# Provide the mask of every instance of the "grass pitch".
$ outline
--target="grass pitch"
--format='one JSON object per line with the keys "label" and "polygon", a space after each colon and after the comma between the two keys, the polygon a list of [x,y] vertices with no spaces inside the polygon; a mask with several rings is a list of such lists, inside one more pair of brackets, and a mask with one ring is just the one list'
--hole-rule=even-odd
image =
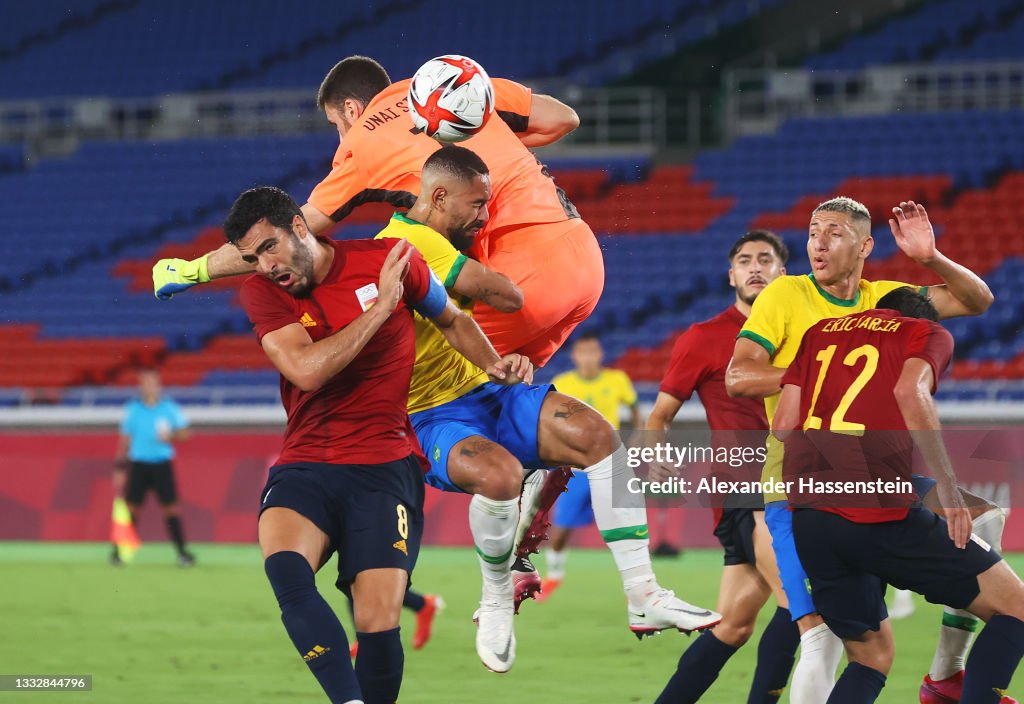
{"label": "grass pitch", "polygon": [[[186,702],[190,704],[318,702],[326,700],[286,636],[256,546],[196,545],[197,568],[176,568],[169,545],[147,544],[132,565],[118,569],[107,565],[108,546],[93,544],[0,543],[0,612],[3,616],[0,674],[43,675],[93,675],[93,691],[20,694],[0,693],[0,700],[92,702],[122,704]],[[691,638],[671,632],[639,642],[627,630],[624,596],[610,554],[597,550],[574,550],[570,555],[567,581],[546,604],[527,603],[517,619],[518,658],[510,674],[496,675],[485,670],[475,655],[472,613],[479,595],[480,576],[472,549],[428,548],[422,551],[415,581],[417,590],[444,595],[448,607],[436,620],[433,639],[421,652],[408,645],[415,622],[408,612],[403,616],[403,636],[407,649],[401,704],[548,704],[653,702]],[[896,622],[897,658],[880,702],[904,704],[917,701],[917,688],[931,661],[941,610],[918,597],[918,610],[910,619]],[[659,580],[691,602],[714,606],[721,566],[720,552],[693,550],[676,559],[655,561]],[[756,636],[730,662],[703,700],[712,704],[745,702],[756,656]],[[335,568],[332,560],[318,575],[318,585],[352,634],[343,596],[334,589]],[[1019,673],[1008,694],[1024,695],[1024,674]],[[1019,574],[1024,568],[1024,556],[1009,557]],[[761,628],[769,619],[774,606],[763,610]]]}

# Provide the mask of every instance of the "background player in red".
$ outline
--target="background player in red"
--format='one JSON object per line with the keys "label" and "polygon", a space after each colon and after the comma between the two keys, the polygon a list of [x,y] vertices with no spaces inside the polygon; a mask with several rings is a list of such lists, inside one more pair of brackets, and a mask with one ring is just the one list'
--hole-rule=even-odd
{"label": "background player in red", "polygon": [[[412,308],[436,322],[450,342],[497,382],[515,383],[532,375],[532,365],[517,354],[500,360],[473,320],[455,307],[416,249],[400,241],[328,241],[310,234],[297,204],[280,189],[263,187],[244,192],[233,205],[224,226],[226,236],[245,260],[257,265],[260,274],[245,281],[240,297],[265,352],[281,373],[281,394],[288,418],[283,447],[262,494],[258,534],[266,572],[277,596],[287,633],[332,701],[393,704],[399,693],[404,663],[397,619],[418,552],[423,527],[424,461],[406,412],[415,348]],[[337,551],[340,588],[351,594],[360,649],[354,673],[343,628],[315,587],[314,574]]]}
{"label": "background player in red", "polygon": [[[714,509],[714,530],[725,552],[717,610],[724,615],[722,622],[704,634],[682,654],[675,673],[657,701],[679,703],[696,702],[712,684],[727,661],[752,636],[759,611],[774,592],[779,607],[761,637],[757,665],[747,703],[770,704],[779,700],[789,676],[800,635],[790,616],[771,547],[771,539],[764,521],[763,496],[737,496]],[[729,284],[736,290],[734,303],[712,319],[692,325],[677,339],[653,409],[646,423],[650,443],[665,441],[680,407],[696,391],[703,405],[717,446],[762,444],[769,428],[763,402],[758,399],[733,399],[725,392],[725,375],[737,336],[758,293],[784,272],[789,250],[773,232],[757,230],[743,234],[729,250]]]}
{"label": "background player in red", "polygon": [[[508,80],[494,79],[497,112],[480,132],[462,144],[477,153],[490,169],[493,189],[489,220],[467,252],[489,268],[507,275],[523,291],[525,303],[515,314],[502,313],[485,304],[475,305],[473,316],[500,353],[521,352],[541,367],[575,328],[595,307],[603,288],[605,264],[593,232],[528,148],[552,143],[579,126],[574,110],[551,97],[532,94],[528,88]],[[408,79],[392,84],[387,72],[373,59],[354,55],[336,64],[323,80],[317,102],[342,138],[330,173],[314,190],[301,210],[313,233],[324,232],[362,203],[384,201],[401,208],[410,207],[419,191],[422,164],[441,145],[412,128],[407,101]],[[224,247],[191,262],[178,259],[160,260],[153,268],[156,296],[165,298],[198,282],[251,271],[232,248]]]}
{"label": "background player in red", "polygon": [[[809,578],[813,603],[831,631],[843,639],[849,663],[827,701],[849,703],[874,702],[883,687],[894,656],[894,642],[883,598],[886,583],[923,594],[929,601],[967,610],[987,622],[968,657],[960,702],[975,704],[1014,701],[1004,695],[1024,651],[1024,585],[990,544],[971,534],[972,521],[944,445],[934,399],[939,377],[952,358],[953,338],[938,324],[936,306],[907,286],[888,293],[878,301],[877,308],[843,318],[822,320],[809,328],[782,379],[782,393],[772,430],[786,445],[782,476],[789,483],[796,548]],[[937,478],[937,488],[946,521],[920,504],[910,480],[914,447]],[[803,483],[807,481],[865,481],[863,490],[834,494]],[[889,488],[866,485],[875,482],[890,482]]]}

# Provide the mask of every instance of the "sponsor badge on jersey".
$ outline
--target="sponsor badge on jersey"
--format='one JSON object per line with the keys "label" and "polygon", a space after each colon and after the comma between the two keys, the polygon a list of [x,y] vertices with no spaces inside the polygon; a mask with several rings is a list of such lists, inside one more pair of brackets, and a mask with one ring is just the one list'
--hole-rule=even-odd
{"label": "sponsor badge on jersey", "polygon": [[363,312],[365,312],[374,305],[378,299],[379,295],[378,289],[376,283],[370,283],[356,290],[355,293]]}

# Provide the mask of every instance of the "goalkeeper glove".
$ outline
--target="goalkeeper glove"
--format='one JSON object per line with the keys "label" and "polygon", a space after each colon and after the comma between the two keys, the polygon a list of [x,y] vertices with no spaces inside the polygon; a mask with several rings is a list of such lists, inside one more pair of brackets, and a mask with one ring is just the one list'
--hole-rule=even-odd
{"label": "goalkeeper glove", "polygon": [[198,284],[210,281],[207,266],[208,254],[197,259],[189,261],[175,258],[159,260],[153,267],[152,271],[155,296],[161,300],[168,300],[175,294]]}

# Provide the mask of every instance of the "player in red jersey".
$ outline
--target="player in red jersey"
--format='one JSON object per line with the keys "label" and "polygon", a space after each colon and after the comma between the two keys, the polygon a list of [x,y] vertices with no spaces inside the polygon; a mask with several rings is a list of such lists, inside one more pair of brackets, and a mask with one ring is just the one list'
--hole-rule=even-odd
{"label": "player in red jersey", "polygon": [[[806,249],[811,275],[780,277],[761,293],[738,339],[726,378],[726,388],[730,395],[763,397],[770,422],[778,402],[779,382],[796,351],[804,331],[818,321],[874,308],[882,295],[907,284],[890,281],[869,281],[861,278],[864,264],[873,247],[870,212],[864,205],[844,196],[823,202],[811,212]],[[790,610],[802,631],[800,655],[790,683],[791,696],[809,704],[824,703],[835,680],[835,672],[842,655],[842,642],[830,632],[816,613],[806,589],[806,577],[793,544],[791,526],[792,513],[786,508],[785,493],[777,491],[766,491],[766,522],[773,537],[773,547]],[[889,224],[895,241],[902,252],[940,277],[945,283],[923,289],[943,317],[982,314],[990,305],[994,297],[982,278],[944,256],[937,247],[934,231],[925,207],[908,200],[893,209]],[[977,619],[965,612],[946,608],[932,668],[921,689],[921,704],[943,704],[943,698],[959,699],[959,676]],[[975,516],[977,532],[992,544],[999,542],[1006,514],[978,497],[965,497]],[[766,482],[781,482],[782,446],[770,436],[764,474]],[[934,491],[925,494],[926,505],[933,501]]]}
{"label": "player in red jersey", "polygon": [[[774,592],[779,607],[760,639],[758,659],[748,704],[769,704],[778,701],[787,682],[800,636],[789,614],[764,519],[763,498],[759,495],[728,496],[724,509],[720,503],[714,507],[714,530],[725,552],[717,609],[724,619],[683,652],[676,670],[657,702],[696,702],[715,680],[728,659],[749,640],[760,610]],[[662,381],[656,403],[646,423],[650,442],[664,441],[682,404],[696,391],[704,407],[716,448],[762,444],[769,428],[764,405],[759,399],[731,399],[725,391],[725,373],[738,335],[759,292],[784,272],[789,253],[781,240],[770,231],[756,230],[742,235],[729,250],[729,283],[735,290],[735,302],[712,319],[692,325],[676,341],[669,366]]]}
{"label": "player in red jersey", "polygon": [[[473,316],[500,353],[521,352],[541,367],[595,307],[603,289],[604,267],[601,252],[593,232],[528,148],[552,143],[579,126],[574,110],[549,96],[532,94],[528,88],[508,80],[495,79],[496,113],[479,132],[462,144],[478,154],[491,171],[493,194],[489,207],[491,217],[467,252],[490,269],[503,273],[523,290],[525,304],[519,312],[503,313],[481,302],[474,307]],[[412,128],[407,101],[408,79],[393,84],[385,70],[373,59],[354,55],[338,63],[325,77],[318,95],[318,105],[338,130],[340,141],[330,174],[316,187],[301,211],[313,232],[323,233],[363,203],[383,201],[400,208],[410,207],[420,190],[421,166],[440,144]],[[209,279],[252,271],[229,246],[190,262],[178,259],[159,260],[153,268],[155,293],[162,298]]]}
{"label": "player in red jersey", "polygon": [[[262,494],[258,531],[266,572],[279,603],[287,632],[332,702],[392,704],[398,696],[404,663],[397,620],[422,537],[425,459],[415,438],[406,412],[415,348],[412,309],[433,320],[451,344],[499,384],[532,379],[532,364],[518,354],[500,358],[472,319],[455,307],[416,249],[399,240],[330,242],[312,236],[296,203],[281,190],[263,186],[241,194],[223,225],[228,241],[262,274],[245,280],[240,297],[263,349],[281,373],[281,394],[288,420],[282,449]],[[343,628],[315,587],[314,574],[336,550],[338,554],[338,586],[352,597],[360,652],[354,672]]]}
{"label": "player in red jersey", "polygon": [[[886,583],[923,594],[929,601],[967,610],[988,623],[977,638],[967,662],[960,701],[972,704],[1010,702],[1004,695],[1024,651],[1024,585],[990,545],[971,533],[972,518],[961,494],[943,442],[934,399],[938,379],[951,360],[954,344],[948,332],[937,324],[936,306],[907,286],[884,295],[874,309],[842,318],[822,320],[810,326],[782,379],[782,393],[773,423],[773,433],[784,442],[783,472],[793,513],[793,533],[798,554],[808,576],[814,605],[831,631],[843,639],[849,662],[827,701],[855,704],[876,701],[893,660],[894,642],[883,598]],[[914,448],[937,478],[937,488],[946,521],[920,504],[911,481]]]}

